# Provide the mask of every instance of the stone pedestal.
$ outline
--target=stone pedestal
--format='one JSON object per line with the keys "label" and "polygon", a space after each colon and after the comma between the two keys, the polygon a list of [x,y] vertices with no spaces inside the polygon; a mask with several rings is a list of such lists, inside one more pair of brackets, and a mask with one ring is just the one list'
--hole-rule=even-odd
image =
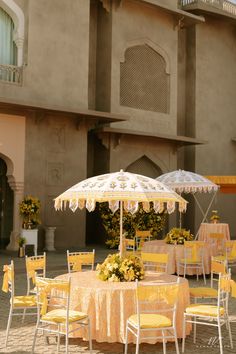
{"label": "stone pedestal", "polygon": [[35,255],[37,255],[38,241],[38,229],[22,229],[21,234],[21,236],[25,238],[26,240],[26,244],[33,244],[34,246],[34,251]]}
{"label": "stone pedestal", "polygon": [[50,251],[54,251],[56,250],[54,246],[54,240],[56,227],[49,226],[51,227],[46,227],[45,240],[45,250]]}

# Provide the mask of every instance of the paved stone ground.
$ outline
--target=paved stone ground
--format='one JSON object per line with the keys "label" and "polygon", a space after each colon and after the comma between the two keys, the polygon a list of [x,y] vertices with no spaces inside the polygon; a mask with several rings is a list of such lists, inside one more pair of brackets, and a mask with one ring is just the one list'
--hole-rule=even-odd
{"label": "paved stone ground", "polygon": [[[4,347],[5,334],[9,310],[9,296],[1,291],[0,294],[0,353],[13,353],[22,354],[31,353],[31,349],[35,323],[35,316],[28,316],[23,324],[21,316],[13,317],[7,350]],[[219,347],[215,337],[218,333],[213,327],[199,326],[197,334],[197,343],[193,344],[192,335],[187,337],[185,354],[203,354],[207,353],[212,354],[219,353]],[[26,285],[25,264],[24,259],[18,258],[16,254],[3,251],[0,254],[0,266],[2,270],[2,264],[8,264],[12,258],[15,264],[15,273],[16,295],[24,295],[26,292]],[[47,276],[53,277],[67,272],[65,252],[50,252],[47,256]],[[122,354],[124,349],[123,343],[98,343],[93,340],[93,354]],[[46,353],[51,354],[56,353],[56,345],[54,337],[49,339],[49,344],[46,344],[43,336],[38,336],[36,344],[35,353]],[[69,349],[70,353],[89,353],[88,348],[88,343],[78,339],[70,339],[70,344]],[[140,354],[162,353],[162,344],[158,343],[155,345],[141,344],[140,349]],[[102,262],[110,251],[106,249],[96,246],[96,262]],[[224,337],[224,354],[235,353],[235,349],[230,349],[227,333],[224,329],[223,333]],[[172,354],[176,353],[174,343],[167,343],[167,353]],[[230,303],[230,313],[236,314],[236,299],[232,299]],[[197,283],[195,277],[189,277],[190,286],[198,286],[202,285],[201,280]],[[234,344],[236,349],[236,322],[231,324]],[[135,353],[135,345],[129,345],[128,354]],[[64,352],[64,344],[62,340],[61,345],[61,352]],[[236,279],[236,270],[233,270],[233,278]],[[0,272],[0,284],[2,284],[2,272]],[[181,344],[179,341],[179,346],[181,350]]]}

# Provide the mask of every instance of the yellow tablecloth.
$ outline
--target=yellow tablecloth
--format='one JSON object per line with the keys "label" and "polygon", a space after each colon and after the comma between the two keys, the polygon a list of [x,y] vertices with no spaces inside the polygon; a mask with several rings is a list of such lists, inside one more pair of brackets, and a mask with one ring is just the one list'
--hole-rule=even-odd
{"label": "yellow tablecloth", "polygon": [[[97,279],[95,271],[79,272],[70,274],[71,280],[71,294],[70,309],[81,311],[89,314],[91,322],[91,337],[98,342],[118,342],[125,343],[125,337],[126,319],[132,314],[136,313],[135,292],[135,282],[123,282],[119,283],[109,282],[104,282]],[[189,285],[186,279],[180,278],[180,285],[179,300],[177,314],[177,334],[180,339],[182,336],[182,332],[183,312],[185,308],[189,303]],[[176,277],[172,275],[162,274],[156,274],[145,277],[145,282],[154,280],[165,281],[176,281]],[[88,340],[86,330],[82,329],[73,333],[73,337],[82,337],[86,340]],[[60,279],[66,279],[69,275],[65,274],[58,277]],[[187,335],[190,331],[190,327],[187,327]],[[130,337],[130,341],[134,343],[134,338]]]}
{"label": "yellow tablecloth", "polygon": [[[184,257],[184,249],[183,245],[177,245],[167,244],[165,241],[161,240],[152,240],[154,241],[145,242],[142,249],[143,252],[158,253],[168,253],[169,255],[167,273],[169,274],[173,274],[177,273],[177,263],[179,259]],[[209,274],[210,272],[210,266],[211,256],[215,255],[216,250],[206,244],[206,246],[204,256],[204,260],[205,274]],[[196,274],[195,272],[194,274],[194,269],[188,269],[186,274],[191,275]],[[180,270],[180,275],[183,275],[183,267],[181,267]]]}
{"label": "yellow tablecloth", "polygon": [[202,223],[200,226],[198,234],[199,234],[198,238],[201,242],[202,241],[208,242],[208,238],[210,233],[223,233],[225,237],[226,240],[230,240],[230,236],[229,225],[226,223]]}

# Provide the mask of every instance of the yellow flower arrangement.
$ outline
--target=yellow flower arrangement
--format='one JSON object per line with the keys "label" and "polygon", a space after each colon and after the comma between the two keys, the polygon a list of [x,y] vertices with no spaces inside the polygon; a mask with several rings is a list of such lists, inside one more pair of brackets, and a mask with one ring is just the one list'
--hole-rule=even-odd
{"label": "yellow flower arrangement", "polygon": [[212,214],[210,218],[211,222],[218,222],[220,218],[218,214],[218,211],[216,210],[212,210]]}
{"label": "yellow flower arrangement", "polygon": [[32,228],[37,226],[40,222],[38,216],[40,209],[41,204],[38,198],[30,196],[25,196],[21,203],[19,205],[19,210],[20,214],[23,218],[23,227],[26,228]]}
{"label": "yellow flower arrangement", "polygon": [[119,254],[108,255],[108,256],[102,264],[98,264],[96,268],[97,272],[97,275],[100,280],[114,282],[135,281],[136,279],[140,280],[144,278],[144,270],[142,262],[140,258],[134,255],[130,255],[122,259]]}
{"label": "yellow flower arrangement", "polygon": [[172,228],[167,234],[165,239],[166,243],[171,244],[184,244],[185,241],[191,241],[195,238],[194,237],[190,232],[190,230],[183,229],[179,228]]}

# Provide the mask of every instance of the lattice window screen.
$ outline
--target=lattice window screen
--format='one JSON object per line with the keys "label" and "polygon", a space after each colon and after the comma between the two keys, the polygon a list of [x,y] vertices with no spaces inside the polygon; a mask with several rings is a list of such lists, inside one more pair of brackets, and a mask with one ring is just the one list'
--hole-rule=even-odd
{"label": "lattice window screen", "polygon": [[120,105],[145,110],[157,112],[168,113],[169,111],[169,105],[170,89],[169,76],[166,72],[166,64],[164,58],[150,47],[147,45],[137,45],[127,49],[125,55],[125,62],[121,63],[120,72],[121,73],[120,80]]}

